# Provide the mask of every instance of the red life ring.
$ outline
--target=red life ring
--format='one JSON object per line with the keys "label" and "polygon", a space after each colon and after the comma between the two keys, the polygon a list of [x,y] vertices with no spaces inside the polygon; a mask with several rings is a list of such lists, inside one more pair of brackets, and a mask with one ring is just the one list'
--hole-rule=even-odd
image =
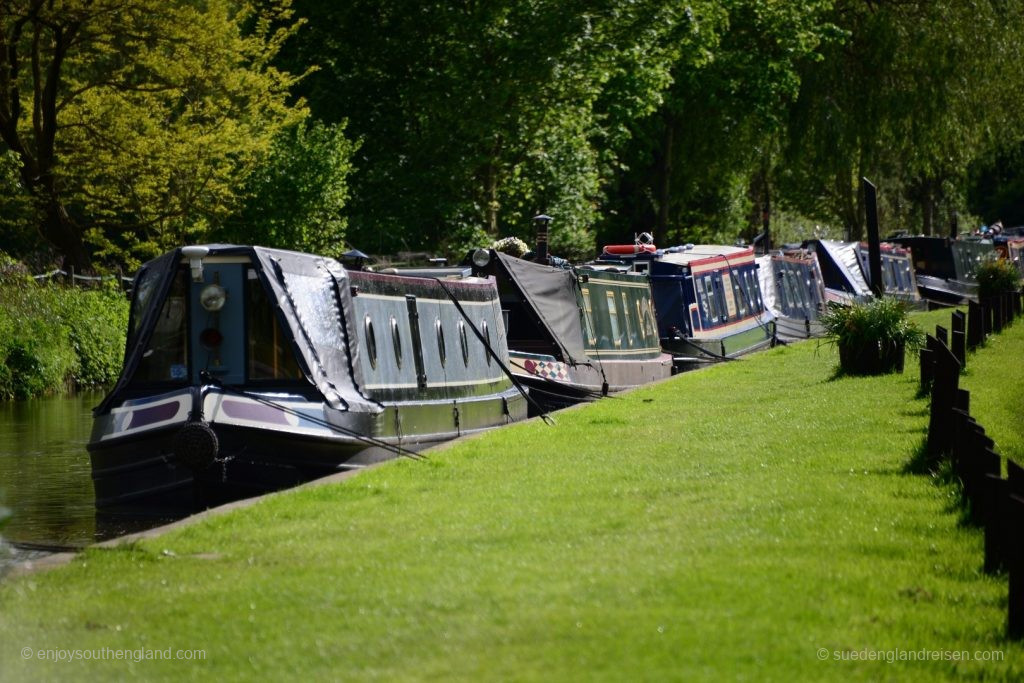
{"label": "red life ring", "polygon": [[656,250],[656,246],[652,244],[630,244],[628,245],[606,245],[604,248],[604,253],[616,255],[632,255],[642,253],[654,253]]}

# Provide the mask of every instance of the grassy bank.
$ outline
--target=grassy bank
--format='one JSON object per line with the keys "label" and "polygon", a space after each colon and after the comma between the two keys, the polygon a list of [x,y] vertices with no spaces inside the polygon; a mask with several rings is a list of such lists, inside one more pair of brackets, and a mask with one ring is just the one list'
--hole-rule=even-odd
{"label": "grassy bank", "polygon": [[123,357],[128,314],[128,302],[116,285],[94,290],[85,290],[48,283],[38,283],[30,277],[25,269],[0,252],[0,399],[24,398],[81,387],[106,384],[117,378]]}
{"label": "grassy bank", "polygon": [[[0,587],[0,679],[240,678],[536,680],[840,680],[988,678],[1012,680],[1024,676],[1024,646],[1005,642],[1006,579],[982,575],[982,534],[959,524],[954,491],[904,469],[925,435],[927,401],[916,398],[916,371],[900,376],[834,379],[835,351],[812,342],[781,348],[558,415],[555,428],[536,422],[514,426],[433,454],[427,463],[397,461],[339,484],[295,491],[132,547],[89,551],[65,569],[14,579]],[[1024,323],[976,355],[963,385],[975,391],[976,415],[987,426],[986,408],[1022,391],[1020,382],[989,382],[987,373],[1008,365],[1004,343],[1017,350],[1024,341]],[[39,650],[88,650],[205,650],[204,660],[39,662]],[[939,661],[850,661],[854,657],[898,657],[939,652]],[[989,651],[1001,651],[1002,661],[955,661]],[[930,328],[949,314],[926,317]]]}

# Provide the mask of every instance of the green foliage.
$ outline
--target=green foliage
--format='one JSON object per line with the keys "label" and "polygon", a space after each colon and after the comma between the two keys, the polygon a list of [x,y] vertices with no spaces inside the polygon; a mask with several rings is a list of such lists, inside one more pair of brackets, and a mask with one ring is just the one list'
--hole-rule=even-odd
{"label": "green foliage", "polygon": [[128,301],[116,286],[94,290],[67,288],[52,284],[37,284],[28,276],[10,266],[4,267],[0,251],[0,399],[25,398],[60,391],[69,387],[104,384],[116,379],[122,364],[128,313]]}
{"label": "green foliage", "polygon": [[245,198],[244,206],[213,233],[214,239],[220,241],[291,249],[335,257],[346,251],[345,236],[347,221],[343,211],[349,196],[348,179],[353,169],[352,158],[357,146],[345,137],[345,124],[303,123],[281,132],[274,141],[268,158],[248,178],[241,193]]}
{"label": "green foliage", "polygon": [[203,240],[208,230],[235,209],[240,182],[264,160],[278,131],[305,116],[303,105],[288,103],[288,90],[296,79],[269,63],[296,26],[289,19],[288,0],[271,0],[254,5],[227,0],[61,0],[57,2],[7,3],[0,19],[5,45],[0,61],[6,77],[0,81],[0,136],[19,155],[23,188],[39,207],[45,237],[77,261],[83,259],[82,240],[87,237],[101,258],[120,261],[129,268],[173,245]]}
{"label": "green foliage", "polygon": [[1020,273],[1011,261],[1004,259],[991,259],[983,262],[977,267],[976,277],[979,288],[979,295],[985,297],[1020,290],[1021,286],[1021,278]]}
{"label": "green foliage", "polygon": [[509,237],[496,240],[491,244],[491,248],[497,251],[505,253],[514,257],[520,258],[527,253],[530,249],[526,242],[516,237]]}

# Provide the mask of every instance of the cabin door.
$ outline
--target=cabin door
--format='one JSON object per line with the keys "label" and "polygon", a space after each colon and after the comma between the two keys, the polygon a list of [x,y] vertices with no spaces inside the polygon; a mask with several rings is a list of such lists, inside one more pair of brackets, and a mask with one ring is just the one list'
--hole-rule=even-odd
{"label": "cabin door", "polygon": [[[207,263],[203,266],[203,283],[190,282],[190,321],[189,347],[192,353],[192,383],[200,383],[200,373],[205,370],[225,384],[242,384],[245,380],[245,347],[246,331],[245,316],[244,265],[240,263]],[[217,285],[224,289],[226,297],[222,307],[215,311],[208,310],[201,304],[202,292],[212,285]]]}

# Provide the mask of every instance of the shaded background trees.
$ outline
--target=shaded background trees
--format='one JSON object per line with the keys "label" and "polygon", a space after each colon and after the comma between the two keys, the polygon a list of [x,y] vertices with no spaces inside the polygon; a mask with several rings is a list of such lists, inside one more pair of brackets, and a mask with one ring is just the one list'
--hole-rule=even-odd
{"label": "shaded background trees", "polygon": [[74,263],[134,263],[174,244],[219,239],[336,253],[349,244],[377,254],[419,249],[456,255],[466,247],[506,236],[530,237],[532,214],[553,214],[552,247],[566,256],[591,257],[600,243],[630,241],[635,232],[653,231],[661,243],[748,238],[784,217],[795,235],[820,222],[859,238],[863,212],[858,179],[867,174],[882,188],[884,229],[946,232],[953,211],[969,221],[1020,220],[1024,115],[1014,96],[1024,85],[1024,8],[1002,0],[817,0],[793,4],[766,0],[699,0],[685,5],[667,0],[507,0],[451,2],[398,0],[283,0],[186,2],[182,0],[0,0],[0,132],[0,247],[22,257],[47,251]]}

